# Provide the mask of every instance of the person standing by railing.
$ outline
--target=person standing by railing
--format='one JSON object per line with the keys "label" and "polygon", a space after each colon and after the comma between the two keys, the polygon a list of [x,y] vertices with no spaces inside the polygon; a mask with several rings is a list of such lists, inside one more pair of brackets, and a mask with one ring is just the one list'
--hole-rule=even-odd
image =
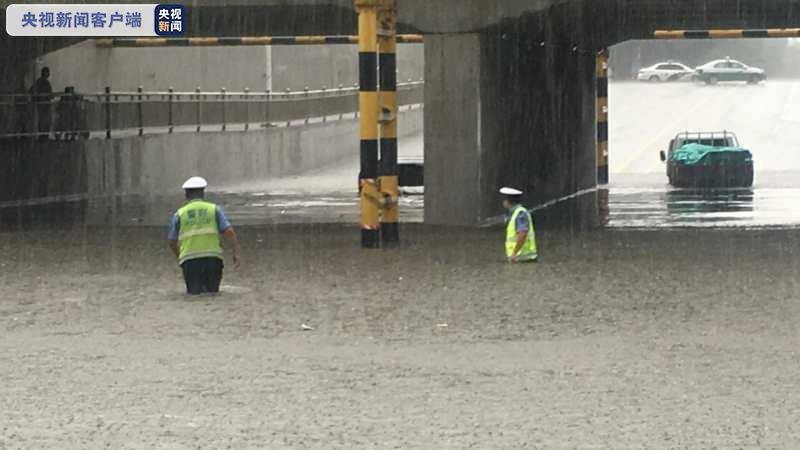
{"label": "person standing by railing", "polygon": [[39,140],[47,140],[51,129],[51,100],[53,96],[53,91],[51,83],[49,82],[50,72],[49,66],[41,69],[41,76],[35,82],[31,89],[31,93],[35,106],[38,119],[38,129],[39,133],[44,133],[39,136]]}
{"label": "person standing by railing", "polygon": [[79,103],[81,99],[76,93],[74,86],[66,86],[64,92],[56,106],[56,116],[55,133],[57,139],[72,140],[78,138],[78,131],[84,131],[80,125],[83,118]]}

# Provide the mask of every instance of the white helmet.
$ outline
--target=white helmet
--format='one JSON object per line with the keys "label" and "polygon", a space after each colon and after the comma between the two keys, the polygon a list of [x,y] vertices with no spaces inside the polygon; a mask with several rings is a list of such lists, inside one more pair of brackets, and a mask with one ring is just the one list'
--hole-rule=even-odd
{"label": "white helmet", "polygon": [[523,195],[523,192],[519,190],[512,188],[508,187],[504,187],[500,189],[500,193],[503,195],[512,196],[519,196]]}
{"label": "white helmet", "polygon": [[204,178],[197,176],[189,178],[182,186],[183,190],[194,189],[205,189],[208,185],[207,181]]}

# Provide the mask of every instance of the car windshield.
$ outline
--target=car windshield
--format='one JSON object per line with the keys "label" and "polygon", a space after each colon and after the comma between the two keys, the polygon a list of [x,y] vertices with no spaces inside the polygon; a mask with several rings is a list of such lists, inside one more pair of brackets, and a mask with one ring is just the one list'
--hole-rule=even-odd
{"label": "car windshield", "polygon": [[681,140],[681,146],[691,144],[697,144],[715,147],[725,147],[731,145],[732,141],[728,138],[717,138],[701,139],[687,139]]}

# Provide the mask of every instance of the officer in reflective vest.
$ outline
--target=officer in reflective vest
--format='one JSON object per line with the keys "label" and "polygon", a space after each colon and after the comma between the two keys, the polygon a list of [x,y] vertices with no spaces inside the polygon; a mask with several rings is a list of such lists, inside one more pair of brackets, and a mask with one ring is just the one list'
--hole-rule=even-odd
{"label": "officer in reflective vest", "polygon": [[169,247],[178,259],[182,270],[188,294],[193,295],[219,292],[223,269],[223,251],[219,235],[223,235],[232,243],[234,268],[238,269],[240,264],[240,247],[236,233],[220,207],[204,200],[204,192],[208,182],[200,177],[192,177],[183,184],[187,203],[172,216],[168,237]]}
{"label": "officer in reflective vest", "polygon": [[499,192],[504,196],[503,205],[507,212],[506,240],[505,245],[506,256],[508,261],[513,263],[520,262],[535,262],[538,258],[534,226],[531,214],[520,202],[523,192],[509,187],[504,187]]}

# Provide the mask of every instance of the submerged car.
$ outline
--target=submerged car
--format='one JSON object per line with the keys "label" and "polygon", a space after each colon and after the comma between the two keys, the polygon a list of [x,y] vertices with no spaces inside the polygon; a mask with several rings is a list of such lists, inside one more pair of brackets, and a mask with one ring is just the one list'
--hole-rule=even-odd
{"label": "submerged car", "polygon": [[732,81],[745,81],[750,84],[757,84],[766,80],[767,76],[763,69],[748,66],[738,61],[727,58],[725,59],[712,61],[695,69],[694,79],[713,85],[719,82]]}
{"label": "submerged car", "polygon": [[671,61],[669,62],[660,63],[641,69],[637,74],[637,79],[640,81],[663,82],[677,81],[689,78],[694,75],[694,70],[683,64]]}
{"label": "submerged car", "polygon": [[716,188],[751,187],[754,179],[754,165],[751,151],[742,147],[734,133],[723,131],[721,132],[686,132],[678,134],[671,142],[668,150],[660,154],[661,160],[667,163],[667,176],[671,185],[681,188]]}

